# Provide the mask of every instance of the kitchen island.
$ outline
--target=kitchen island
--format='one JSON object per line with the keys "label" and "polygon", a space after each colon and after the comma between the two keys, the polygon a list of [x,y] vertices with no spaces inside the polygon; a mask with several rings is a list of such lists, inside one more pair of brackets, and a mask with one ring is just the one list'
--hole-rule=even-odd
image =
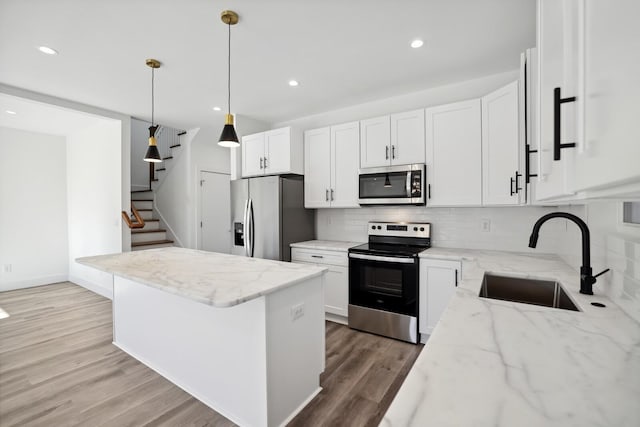
{"label": "kitchen island", "polygon": [[324,369],[324,315],[322,291],[325,272],[323,268],[172,247],[109,255],[80,258],[77,262],[113,274],[113,343],[117,346],[235,423],[248,426],[284,426],[320,391],[319,376]]}
{"label": "kitchen island", "polygon": [[[462,261],[461,279],[449,304],[382,421],[380,426],[474,426],[532,426],[639,426],[640,420],[640,323],[603,294],[599,284],[594,288],[594,296],[579,294],[579,273],[556,256],[459,249],[432,248],[420,254],[421,258]],[[527,278],[557,280],[581,311],[573,311],[479,297],[485,273]],[[593,307],[592,302],[603,303],[606,307]]]}

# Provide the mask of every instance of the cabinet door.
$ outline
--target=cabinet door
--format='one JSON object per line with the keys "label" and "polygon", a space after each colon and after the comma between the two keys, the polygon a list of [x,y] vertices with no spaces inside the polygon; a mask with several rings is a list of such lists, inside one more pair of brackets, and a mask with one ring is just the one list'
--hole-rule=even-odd
{"label": "cabinet door", "polygon": [[[304,132],[304,141],[305,177],[304,181],[305,193],[305,208],[321,208],[330,206],[329,194],[329,190],[331,186],[331,141],[330,128],[327,127],[319,129],[311,130]],[[357,164],[354,168],[357,174]]]}
{"label": "cabinet door", "polygon": [[560,149],[561,160],[554,160],[554,90],[559,87],[561,98],[576,97],[576,101],[561,104],[560,137],[559,143],[579,143],[579,130],[582,125],[580,114],[583,97],[578,92],[579,64],[582,60],[580,55],[578,37],[579,25],[578,20],[580,0],[539,0],[538,5],[538,29],[537,33],[538,59],[538,108],[539,148],[538,181],[536,185],[536,199],[543,200],[572,195],[574,191],[574,177],[576,148]]}
{"label": "cabinet door", "polygon": [[518,80],[487,95],[482,98],[482,139],[483,205],[516,205],[521,202],[520,195],[524,195],[524,178],[520,169],[520,155],[522,148],[520,141],[519,118],[519,89]]}
{"label": "cabinet door", "polygon": [[434,260],[422,258],[420,262],[419,316],[419,332],[422,334],[431,334],[433,331],[455,291],[461,272],[461,263],[457,261]]}
{"label": "cabinet door", "polygon": [[325,312],[346,317],[348,316],[348,268],[346,267],[321,265],[328,268],[325,278],[325,286],[324,290],[325,304]]}
{"label": "cabinet door", "polygon": [[468,206],[481,205],[482,200],[481,145],[481,122],[480,99],[476,99],[426,109],[427,194],[427,206]]}
{"label": "cabinet door", "polygon": [[358,183],[359,135],[359,122],[353,122],[345,124],[331,127],[331,163],[332,167],[331,178],[330,196],[331,200],[331,206],[343,208],[348,207],[359,207],[358,201],[359,191]]}
{"label": "cabinet door", "polygon": [[390,115],[376,118],[360,121],[360,167],[362,168],[386,166],[390,164],[391,159],[390,146]]}
{"label": "cabinet door", "polygon": [[576,190],[591,189],[599,187],[608,187],[626,182],[640,182],[640,128],[638,124],[638,102],[640,98],[640,85],[637,80],[640,75],[640,3],[636,0],[614,0],[606,1],[586,0],[585,11],[585,127],[584,144],[576,159]]}
{"label": "cabinet door", "polygon": [[290,172],[291,164],[290,127],[265,132],[265,174],[277,174]]}
{"label": "cabinet door", "polygon": [[390,119],[391,139],[391,165],[397,165],[423,163],[425,162],[425,128],[424,121],[425,113],[423,109],[391,115]]}
{"label": "cabinet door", "polygon": [[264,175],[264,133],[259,133],[257,134],[249,135],[242,138],[242,176],[245,177],[260,175]]}

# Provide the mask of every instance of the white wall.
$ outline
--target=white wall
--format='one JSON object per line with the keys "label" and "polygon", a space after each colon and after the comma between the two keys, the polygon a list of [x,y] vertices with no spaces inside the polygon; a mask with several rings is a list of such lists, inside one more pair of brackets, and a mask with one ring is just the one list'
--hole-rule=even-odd
{"label": "white wall", "polygon": [[[558,209],[572,213],[582,218],[589,225],[591,241],[591,262],[594,275],[609,267],[611,271],[598,278],[594,288],[595,294],[602,292],[611,298],[631,316],[640,322],[640,226],[621,224],[621,202],[607,201],[592,201],[583,206],[572,206]],[[557,253],[578,273],[582,263],[581,254],[581,234],[579,228],[572,223],[567,225],[567,230],[562,240]]]}
{"label": "white wall", "polygon": [[149,163],[143,160],[147,150],[149,133],[148,128],[151,125],[147,122],[135,119],[131,119],[131,126],[131,190],[144,190],[149,188]]}
{"label": "white wall", "polygon": [[[66,174],[66,142],[64,137],[24,131],[0,127],[0,291],[65,281],[68,274],[67,201]],[[5,272],[3,267],[11,263],[11,272]]]}
{"label": "white wall", "polygon": [[103,295],[111,297],[112,285],[109,275],[98,273],[91,269],[77,264],[74,260],[79,257],[121,252],[123,223],[121,216],[122,206],[122,170],[121,121],[96,118],[95,124],[70,134],[67,139],[67,170],[69,265],[69,280],[87,287]]}
{"label": "white wall", "polygon": [[518,79],[520,71],[514,70],[484,77],[407,94],[374,101],[284,122],[277,123],[272,127],[292,126],[305,130],[352,121],[360,120],[382,115],[445,104],[480,97],[508,83]]}
{"label": "white wall", "polygon": [[167,176],[163,178],[155,192],[155,206],[163,225],[168,229],[168,236],[176,242],[177,246],[188,248],[195,248],[195,238],[194,234],[195,226],[194,220],[195,216],[194,173],[192,172],[191,155],[194,140],[200,132],[199,128],[187,131],[181,138],[181,148],[174,155],[171,167],[167,169]]}
{"label": "white wall", "polygon": [[[411,221],[432,223],[432,246],[437,247],[482,249],[527,252],[535,251],[527,246],[532,226],[539,217],[557,209],[544,207],[449,208],[401,207],[371,207],[355,209],[317,209],[317,238],[324,240],[367,242],[367,221]],[[536,253],[555,253],[558,248],[557,232],[564,230],[564,223],[553,224],[549,223],[547,228],[541,230],[539,244]],[[485,220],[490,220],[490,232],[482,231],[481,224]]]}

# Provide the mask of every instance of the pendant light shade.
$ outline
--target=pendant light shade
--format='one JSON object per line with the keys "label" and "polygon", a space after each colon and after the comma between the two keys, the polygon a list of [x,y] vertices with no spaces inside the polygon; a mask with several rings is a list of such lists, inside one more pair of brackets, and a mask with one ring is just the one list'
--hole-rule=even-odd
{"label": "pendant light shade", "polygon": [[149,143],[147,151],[144,158],[145,162],[162,162],[162,161],[157,145],[155,135],[156,129],[157,131],[158,126],[154,126],[152,125],[149,129],[150,136],[149,137]]}
{"label": "pendant light shade", "polygon": [[223,147],[234,148],[240,146],[234,126],[234,118],[230,111],[230,107],[231,91],[230,87],[231,75],[230,77],[231,69],[231,43],[230,39],[231,35],[231,25],[235,25],[238,21],[238,14],[230,10],[226,10],[221,13],[221,19],[223,23],[227,24],[228,28],[228,112],[226,116],[225,124],[217,144]]}
{"label": "pendant light shade", "polygon": [[147,151],[144,158],[144,161],[154,163],[163,162],[158,149],[155,134],[158,126],[154,124],[154,73],[155,69],[160,67],[160,62],[154,59],[147,59],[145,64],[152,69],[151,90],[152,107],[151,108],[151,125],[149,128],[149,143]]}

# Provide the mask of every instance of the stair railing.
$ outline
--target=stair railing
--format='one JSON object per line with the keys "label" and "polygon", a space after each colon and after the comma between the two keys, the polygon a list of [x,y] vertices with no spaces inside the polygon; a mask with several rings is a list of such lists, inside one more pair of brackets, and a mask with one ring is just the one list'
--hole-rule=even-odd
{"label": "stair railing", "polygon": [[135,221],[132,221],[130,216],[124,211],[122,211],[122,215],[125,221],[130,229],[134,229],[143,228],[145,225],[145,221],[141,216],[136,208],[132,205],[131,207],[134,218],[135,216]]}

